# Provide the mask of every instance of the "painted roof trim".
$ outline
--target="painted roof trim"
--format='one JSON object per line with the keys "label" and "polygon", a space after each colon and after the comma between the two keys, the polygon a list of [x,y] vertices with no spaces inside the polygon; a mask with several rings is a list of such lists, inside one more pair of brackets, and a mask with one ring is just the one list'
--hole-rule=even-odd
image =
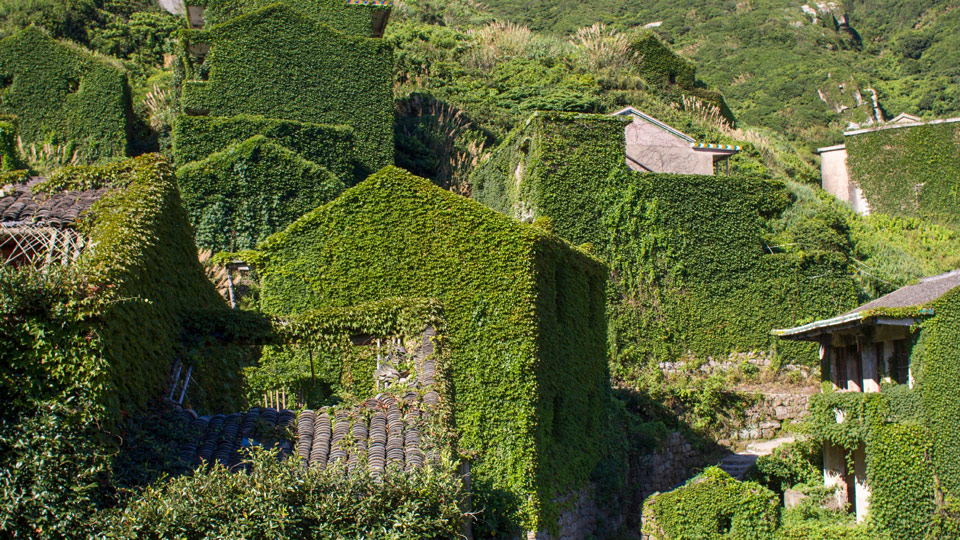
{"label": "painted roof trim", "polygon": [[819,148],[816,151],[817,154],[821,154],[823,153],[841,150],[845,150],[845,144],[841,144],[837,145]]}
{"label": "painted roof trim", "polygon": [[960,122],[960,117],[953,118],[934,120],[927,122],[904,124],[891,124],[844,132],[844,136],[850,136],[878,131],[897,129],[905,129],[914,127],[935,125],[942,124],[956,123]]}
{"label": "painted roof trim", "polygon": [[633,107],[627,107],[612,114],[612,116],[622,116],[631,115],[639,118],[683,140],[692,144],[696,144],[696,140],[691,137],[662,122],[655,118]]}
{"label": "painted roof trim", "polygon": [[741,152],[741,146],[737,145],[724,145],[720,144],[700,143],[692,143],[691,147],[696,150],[715,150],[727,152]]}
{"label": "painted roof trim", "polygon": [[389,0],[347,0],[345,4],[352,5],[358,5],[381,6],[386,6],[388,7],[393,5],[393,2]]}
{"label": "painted roof trim", "polygon": [[[811,337],[834,330],[857,327],[871,321],[875,322],[879,325],[896,326],[912,326],[916,322],[915,317],[885,317],[870,310],[865,310],[817,321],[793,328],[781,329],[774,329],[770,333],[775,336],[782,338],[794,338]],[[916,316],[927,315],[932,315],[935,311],[931,308],[923,308],[916,311]]]}

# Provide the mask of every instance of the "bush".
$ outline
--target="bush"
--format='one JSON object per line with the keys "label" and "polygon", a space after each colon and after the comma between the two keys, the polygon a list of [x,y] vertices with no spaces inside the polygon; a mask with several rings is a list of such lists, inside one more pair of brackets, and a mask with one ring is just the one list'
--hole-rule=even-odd
{"label": "bush", "polygon": [[817,485],[822,482],[822,449],[820,441],[813,439],[805,439],[777,448],[773,454],[759,457],[749,473],[747,478],[760,484],[777,493],[782,497],[785,490],[792,488],[797,484]]}
{"label": "bush", "polygon": [[669,492],[651,496],[644,504],[644,520],[643,533],[657,540],[681,540],[685,539],[708,540],[720,539],[741,540],[771,540],[779,524],[779,504],[775,494],[762,486],[751,482],[741,483],[718,468],[711,467],[681,487]]}
{"label": "bush", "polygon": [[464,495],[460,479],[448,469],[438,469],[430,466],[407,473],[393,469],[378,480],[368,475],[363,467],[356,468],[361,473],[347,474],[342,467],[305,470],[298,459],[279,460],[276,453],[254,447],[251,453],[248,474],[233,473],[218,465],[147,489],[123,509],[104,515],[98,525],[101,537],[108,539],[142,538],[146,539],[175,538],[211,539],[228,537],[250,539],[353,538],[379,538],[397,540],[443,539],[457,537],[463,517],[458,507]]}

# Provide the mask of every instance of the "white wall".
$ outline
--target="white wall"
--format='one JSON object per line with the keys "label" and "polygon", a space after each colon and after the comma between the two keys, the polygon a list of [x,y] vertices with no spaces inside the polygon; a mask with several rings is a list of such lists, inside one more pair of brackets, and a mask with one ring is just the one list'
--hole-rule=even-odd
{"label": "white wall", "polygon": [[839,199],[852,205],[854,211],[862,215],[870,215],[870,209],[862,191],[857,184],[850,179],[847,164],[847,152],[844,145],[820,150],[823,189]]}

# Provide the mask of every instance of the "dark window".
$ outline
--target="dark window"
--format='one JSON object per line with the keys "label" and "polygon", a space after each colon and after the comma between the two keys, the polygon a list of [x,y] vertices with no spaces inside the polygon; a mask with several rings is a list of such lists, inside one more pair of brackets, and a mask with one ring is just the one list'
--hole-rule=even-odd
{"label": "dark window", "polygon": [[896,340],[894,343],[894,353],[890,368],[890,377],[898,384],[908,384],[909,380],[909,353],[906,340]]}
{"label": "dark window", "polygon": [[844,347],[834,347],[836,363],[836,374],[834,382],[840,389],[847,389],[847,349]]}
{"label": "dark window", "polygon": [[855,382],[861,391],[863,388],[863,382],[862,357],[856,345],[852,345],[847,348],[847,356],[851,361],[851,370],[852,370],[850,379]]}

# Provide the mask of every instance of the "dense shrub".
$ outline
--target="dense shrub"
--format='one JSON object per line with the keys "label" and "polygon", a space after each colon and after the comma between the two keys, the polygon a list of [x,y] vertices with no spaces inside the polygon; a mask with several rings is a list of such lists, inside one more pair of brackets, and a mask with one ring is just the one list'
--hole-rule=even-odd
{"label": "dense shrub", "polygon": [[822,450],[820,441],[813,439],[804,439],[778,448],[770,455],[758,457],[753,469],[748,474],[748,479],[757,482],[782,496],[785,490],[789,489],[798,484],[814,485],[822,481]]}
{"label": "dense shrub", "polygon": [[[381,40],[348,35],[325,25],[322,20],[281,4],[274,4],[201,31],[184,31],[180,39],[187,55],[187,80],[182,89],[181,103],[185,112],[227,117],[242,114],[254,114],[272,118],[311,123],[349,125],[355,129],[355,151],[359,165],[368,173],[393,163],[393,51],[390,45]],[[191,47],[210,44],[210,51],[201,66],[189,61]],[[201,69],[210,76],[205,81]]]}
{"label": "dense shrub", "polygon": [[378,480],[363,472],[348,475],[343,467],[305,470],[297,459],[278,460],[275,453],[255,448],[250,457],[250,471],[245,474],[232,473],[219,465],[147,490],[124,509],[105,516],[101,525],[103,538],[186,538],[209,539],[226,537],[252,539],[347,538],[379,538],[401,540],[455,538],[460,530],[462,487],[460,480],[449,468],[428,467],[408,473],[393,469]]}
{"label": "dense shrub", "polygon": [[679,540],[683,539],[712,540],[728,539],[733,540],[764,540],[771,539],[779,524],[779,508],[777,496],[766,488],[751,482],[741,483],[716,467],[711,467],[682,486],[672,491],[651,496],[644,504],[644,533],[657,540]]}
{"label": "dense shrub", "polygon": [[603,453],[601,432],[609,400],[609,378],[604,353],[605,320],[603,289],[606,271],[601,263],[537,227],[524,225],[400,170],[389,167],[266,240],[247,260],[256,264],[262,283],[262,309],[269,314],[287,315],[393,297],[435,298],[443,307],[461,448],[477,454],[472,463],[472,480],[486,525],[511,530],[537,530],[557,521],[556,497],[583,484]]}
{"label": "dense shrub", "polygon": [[336,197],[345,187],[342,181],[326,168],[309,161],[261,136],[257,136],[203,159],[187,164],[176,172],[185,207],[194,226],[198,247],[218,251],[234,251],[251,248],[271,234],[285,227],[307,212]]}
{"label": "dense shrub", "polygon": [[51,142],[65,144],[78,158],[90,160],[104,157],[123,156],[127,150],[127,128],[130,99],[125,70],[117,62],[96,56],[72,44],[57,42],[35,27],[30,27],[0,41],[0,113],[17,115],[19,123],[19,132],[24,144]]}
{"label": "dense shrub", "polygon": [[109,478],[109,460],[104,442],[105,434],[98,430],[98,408],[87,400],[60,396],[57,400],[38,404],[15,421],[8,418],[0,419],[0,532],[4,538],[42,539],[85,539],[90,532],[88,522],[104,501],[102,486]]}

